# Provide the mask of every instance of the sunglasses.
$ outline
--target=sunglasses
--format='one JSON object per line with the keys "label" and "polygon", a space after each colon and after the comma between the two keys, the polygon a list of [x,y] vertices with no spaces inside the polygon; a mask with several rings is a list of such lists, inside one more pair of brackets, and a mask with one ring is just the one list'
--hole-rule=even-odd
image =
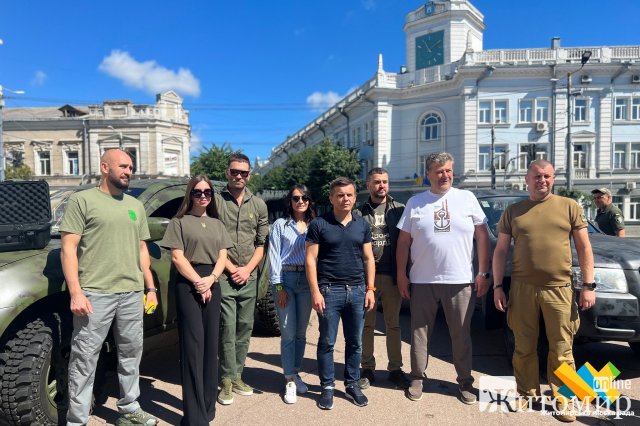
{"label": "sunglasses", "polygon": [[235,176],[239,175],[243,178],[247,178],[248,177],[250,172],[245,170],[231,169],[229,169],[229,173],[231,176]]}
{"label": "sunglasses", "polygon": [[211,198],[213,193],[214,192],[210,189],[201,190],[199,189],[195,189],[191,190],[191,195],[196,198],[200,198],[204,195],[207,198]]}
{"label": "sunglasses", "polygon": [[311,199],[310,197],[306,195],[300,196],[296,195],[291,197],[292,200],[297,203],[298,202],[301,200],[306,203],[307,201],[308,203]]}

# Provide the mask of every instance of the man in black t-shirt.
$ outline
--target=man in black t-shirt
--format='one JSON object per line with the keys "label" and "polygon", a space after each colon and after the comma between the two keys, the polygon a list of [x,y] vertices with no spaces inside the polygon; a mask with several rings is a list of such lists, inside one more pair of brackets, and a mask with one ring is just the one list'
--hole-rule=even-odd
{"label": "man in black t-shirt", "polygon": [[318,404],[319,408],[329,410],[333,408],[333,397],[335,385],[335,372],[333,354],[339,323],[342,318],[345,341],[345,395],[358,406],[368,405],[368,400],[359,388],[362,333],[364,322],[365,310],[371,311],[375,304],[374,287],[375,265],[372,249],[371,228],[360,216],[351,212],[355,201],[355,184],[349,178],[341,177],[331,182],[329,199],[334,209],[313,220],[308,227],[306,242],[306,272],[312,298],[312,307],[318,314],[320,335],[317,350],[318,367],[322,390]]}

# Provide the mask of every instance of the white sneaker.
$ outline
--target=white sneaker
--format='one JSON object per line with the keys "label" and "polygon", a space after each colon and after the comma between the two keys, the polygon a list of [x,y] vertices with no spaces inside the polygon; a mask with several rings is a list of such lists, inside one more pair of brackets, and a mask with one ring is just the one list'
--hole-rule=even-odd
{"label": "white sneaker", "polygon": [[294,377],[294,381],[296,386],[297,392],[297,394],[304,394],[308,392],[308,387],[303,381],[299,375],[300,374],[296,374]]}
{"label": "white sneaker", "polygon": [[296,403],[297,399],[296,390],[296,384],[293,382],[287,382],[285,389],[284,399],[285,403],[290,404]]}

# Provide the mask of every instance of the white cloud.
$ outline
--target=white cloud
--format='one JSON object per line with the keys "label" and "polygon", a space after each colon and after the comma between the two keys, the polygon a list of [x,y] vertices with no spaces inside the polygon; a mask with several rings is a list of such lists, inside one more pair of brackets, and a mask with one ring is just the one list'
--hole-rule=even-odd
{"label": "white cloud", "polygon": [[190,70],[185,68],[180,68],[177,72],[166,68],[153,60],[139,62],[127,52],[118,50],[113,50],[110,55],[105,57],[99,66],[99,70],[122,81],[125,85],[146,91],[151,94],[156,94],[168,90],[174,90],[182,95],[200,96],[200,83],[198,79],[194,77]]}
{"label": "white cloud", "polygon": [[197,155],[202,147],[202,140],[199,134],[193,131],[192,131],[191,135],[190,146],[190,152],[192,156]]}
{"label": "white cloud", "polygon": [[376,9],[377,7],[377,5],[376,0],[362,0],[362,3],[361,1],[363,8],[367,11],[371,11]]}
{"label": "white cloud", "polygon": [[40,70],[38,70],[31,81],[31,85],[36,86],[42,86],[47,78],[47,77],[46,73]]}
{"label": "white cloud", "polygon": [[331,91],[324,93],[317,91],[307,97],[306,102],[310,106],[315,110],[323,110],[329,108],[344,97],[335,92]]}

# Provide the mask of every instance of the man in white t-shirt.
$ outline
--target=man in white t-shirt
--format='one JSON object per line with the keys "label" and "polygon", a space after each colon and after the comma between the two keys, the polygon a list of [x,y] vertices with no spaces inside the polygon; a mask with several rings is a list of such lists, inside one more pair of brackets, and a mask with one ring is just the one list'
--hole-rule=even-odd
{"label": "man in white t-shirt", "polygon": [[[423,380],[426,376],[428,360],[428,345],[435,323],[439,301],[442,305],[452,342],[453,361],[457,373],[458,397],[463,403],[472,404],[477,401],[471,373],[472,361],[472,345],[470,326],[476,296],[480,297],[487,292],[489,285],[489,273],[490,245],[485,216],[475,196],[469,191],[453,188],[453,157],[447,153],[432,153],[426,159],[427,175],[431,183],[430,189],[409,199],[402,217],[397,226],[400,230],[397,245],[397,283],[401,296],[410,300],[411,314],[411,384],[405,395],[411,400],[417,401],[422,398]],[[479,272],[474,277],[473,264],[473,239],[477,242]],[[409,264],[409,278],[406,272]]]}

